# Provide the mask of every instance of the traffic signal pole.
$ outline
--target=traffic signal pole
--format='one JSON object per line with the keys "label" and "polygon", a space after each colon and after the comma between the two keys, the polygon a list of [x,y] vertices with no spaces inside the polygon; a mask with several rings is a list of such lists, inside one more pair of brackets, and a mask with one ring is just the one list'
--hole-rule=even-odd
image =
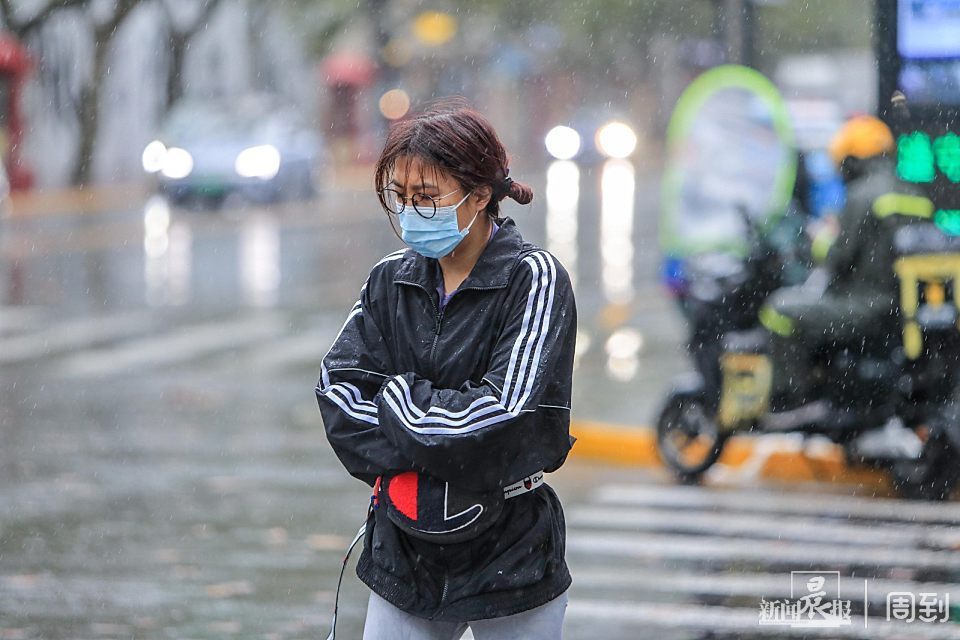
{"label": "traffic signal pole", "polygon": [[726,62],[755,67],[755,49],[756,7],[753,0],[713,0],[714,8],[714,18],[712,27],[714,38],[723,45],[726,56]]}

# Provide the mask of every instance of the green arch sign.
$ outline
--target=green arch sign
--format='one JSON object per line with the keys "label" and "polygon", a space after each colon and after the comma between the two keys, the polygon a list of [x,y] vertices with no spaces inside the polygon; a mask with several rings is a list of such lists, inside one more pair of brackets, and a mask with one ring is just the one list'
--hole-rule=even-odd
{"label": "green arch sign", "polygon": [[749,250],[744,213],[762,230],[782,216],[790,200],[796,178],[797,162],[793,132],[785,103],[778,90],[765,76],[750,68],[737,65],[724,65],[707,71],[694,80],[680,97],[667,129],[667,160],[661,196],[660,242],[665,256],[680,257],[714,251],[731,252],[743,255]]}

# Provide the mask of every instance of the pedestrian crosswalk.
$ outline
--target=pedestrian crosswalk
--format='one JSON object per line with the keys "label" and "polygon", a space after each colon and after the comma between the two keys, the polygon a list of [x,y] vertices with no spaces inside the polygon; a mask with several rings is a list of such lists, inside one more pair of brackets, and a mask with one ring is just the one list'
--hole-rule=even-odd
{"label": "pedestrian crosswalk", "polygon": [[[798,637],[879,639],[960,638],[960,506],[868,497],[856,497],[763,489],[717,488],[639,484],[599,485],[587,498],[566,503],[567,557],[574,577],[565,637],[618,639],[647,638],[760,638]],[[795,602],[807,593],[803,583],[813,575],[834,576],[839,586],[823,600],[849,600],[850,616],[833,626],[761,625],[761,601]],[[937,622],[888,616],[890,593],[936,598],[942,610]]]}
{"label": "pedestrian crosswalk", "polygon": [[342,314],[312,314],[294,311],[252,309],[213,317],[180,316],[170,311],[121,311],[109,314],[62,318],[52,311],[34,308],[29,311],[0,306],[0,372],[22,372],[25,365],[41,369],[45,375],[67,379],[100,379],[123,375],[138,375],[175,366],[195,368],[199,372],[240,368],[249,374],[274,373],[290,368],[319,368],[320,360],[334,339],[342,323]]}

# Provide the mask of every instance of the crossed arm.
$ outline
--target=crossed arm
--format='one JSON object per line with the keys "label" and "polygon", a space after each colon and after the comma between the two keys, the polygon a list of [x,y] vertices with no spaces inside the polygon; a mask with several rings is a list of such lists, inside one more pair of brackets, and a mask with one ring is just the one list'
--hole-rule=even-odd
{"label": "crossed arm", "polygon": [[[330,351],[324,359],[316,392],[328,439],[349,473],[371,484],[378,475],[390,475],[415,468],[465,488],[484,490],[508,483],[562,459],[569,449],[569,395],[576,313],[568,278],[547,252],[537,252],[527,257],[511,283],[506,302],[509,310],[486,371],[479,381],[468,381],[456,389],[441,388],[415,372],[396,372],[383,336],[370,313],[366,285]],[[550,406],[542,406],[545,396],[551,399]]]}

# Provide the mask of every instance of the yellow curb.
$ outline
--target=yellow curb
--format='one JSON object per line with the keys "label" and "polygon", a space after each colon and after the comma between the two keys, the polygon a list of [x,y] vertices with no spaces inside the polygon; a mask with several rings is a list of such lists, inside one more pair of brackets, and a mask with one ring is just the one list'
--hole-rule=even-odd
{"label": "yellow curb", "polygon": [[769,455],[760,470],[759,475],[765,479],[792,482],[832,482],[842,484],[849,484],[886,490],[890,488],[889,478],[878,470],[870,468],[854,468],[847,465],[840,447],[835,447],[816,456],[798,452],[776,452]]}
{"label": "yellow curb", "polygon": [[[717,463],[734,470],[757,466],[753,476],[767,480],[790,482],[830,482],[872,487],[884,489],[890,486],[885,474],[872,468],[852,468],[847,465],[841,447],[834,445],[818,447],[816,452],[786,450],[763,453],[756,445],[756,436],[731,437]],[[572,420],[571,433],[578,439],[570,455],[577,458],[596,460],[622,465],[663,466],[657,451],[655,431],[649,427],[633,427],[586,420]]]}
{"label": "yellow curb", "polygon": [[571,433],[577,440],[570,455],[626,465],[657,466],[661,464],[656,448],[655,436],[651,428],[632,428],[582,420],[572,420],[571,425]]}

